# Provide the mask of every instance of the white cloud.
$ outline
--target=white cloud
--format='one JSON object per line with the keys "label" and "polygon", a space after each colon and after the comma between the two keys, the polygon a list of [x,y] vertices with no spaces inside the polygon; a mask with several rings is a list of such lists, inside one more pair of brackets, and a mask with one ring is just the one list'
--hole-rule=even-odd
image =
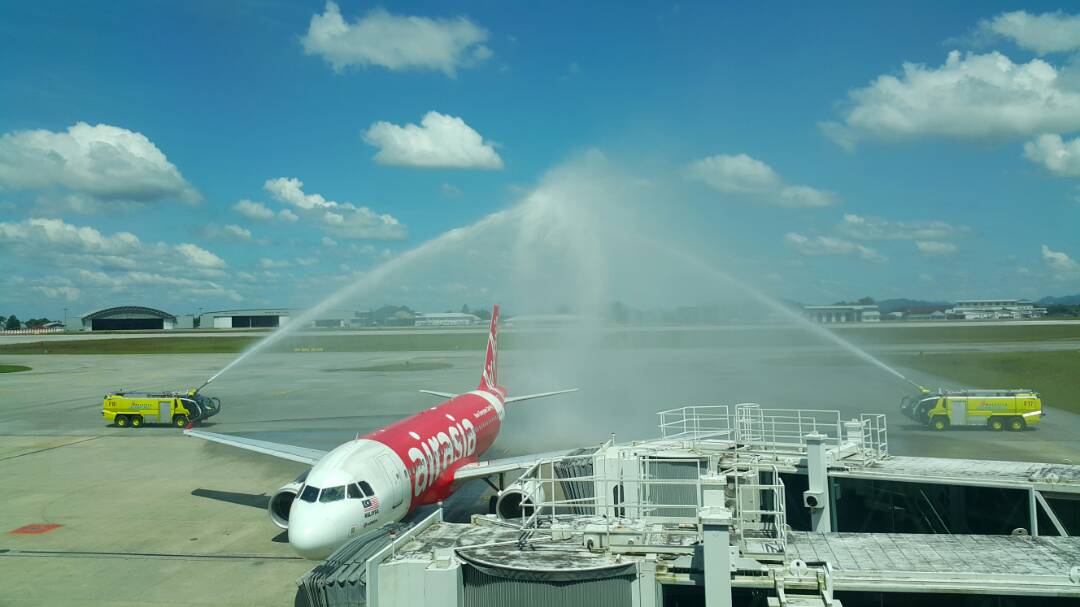
{"label": "white cloud", "polygon": [[1051,250],[1046,244],[1042,244],[1041,251],[1043,260],[1055,274],[1055,278],[1062,279],[1072,278],[1080,275],[1080,263],[1070,257],[1064,252]]}
{"label": "white cloud", "polygon": [[744,154],[735,155],[715,155],[692,162],[683,172],[687,178],[702,182],[716,190],[725,193],[748,196],[776,206],[809,208],[830,206],[839,203],[839,198],[833,193],[803,185],[786,185],[784,181],[768,164]]}
{"label": "white cloud", "polygon": [[48,286],[40,285],[32,287],[33,290],[41,294],[48,299],[59,299],[69,303],[77,301],[81,294],[80,288],[69,286]]}
{"label": "white cloud", "polygon": [[1051,53],[1075,51],[1080,48],[1080,15],[1069,15],[1060,11],[1036,15],[1021,11],[1001,13],[992,19],[980,22],[979,28],[983,34],[995,34],[1012,40],[1019,46],[1042,55]]}
{"label": "white cloud", "polygon": [[[167,297],[174,300],[190,297],[219,297],[236,301],[242,298],[237,292],[205,278],[227,278],[224,260],[210,251],[189,243],[173,245],[165,242],[147,243],[129,232],[103,233],[92,227],[72,225],[56,218],[32,218],[17,222],[0,222],[0,258],[19,259],[21,263],[58,268],[73,279],[68,280],[62,276],[43,281],[34,292],[54,298],[78,298],[85,301],[90,290],[95,292],[90,298],[113,300],[118,297],[147,296],[141,287],[168,286]],[[60,287],[70,287],[78,291],[66,290]]]}
{"label": "white cloud", "polygon": [[440,193],[443,197],[448,198],[456,198],[461,196],[462,192],[459,188],[449,183],[442,183],[440,186]]}
{"label": "white cloud", "polygon": [[292,266],[291,262],[287,260],[276,260],[264,257],[259,259],[259,264],[261,268],[266,269],[286,268]]}
{"label": "white cloud", "polygon": [[70,214],[91,215],[107,213],[112,214],[131,214],[142,210],[146,207],[145,203],[128,200],[102,200],[85,194],[70,192],[64,192],[58,193],[50,191],[44,193],[36,198],[32,207],[35,214],[42,215],[65,215]]}
{"label": "white cloud", "polygon": [[408,124],[401,126],[382,121],[374,123],[363,136],[367,143],[380,149],[374,158],[380,164],[426,168],[503,169],[503,162],[491,143],[485,141],[480,134],[459,118],[430,111],[423,118],[420,125]]}
{"label": "white cloud", "polygon": [[943,221],[893,222],[874,217],[861,216],[856,214],[845,214],[842,221],[837,230],[846,236],[859,240],[938,240],[963,236],[970,230],[965,226],[955,226]]}
{"label": "white cloud", "polygon": [[327,236],[322,236],[321,242],[324,247],[331,248],[335,247],[339,244],[335,240]]}
{"label": "white cloud", "polygon": [[1024,154],[1027,159],[1042,166],[1048,171],[1058,176],[1071,177],[1080,177],[1080,138],[1076,138],[1066,142],[1058,134],[1044,134],[1024,144]]}
{"label": "white cloud", "polygon": [[398,16],[378,8],[350,24],[345,21],[336,2],[327,2],[324,13],[313,15],[307,32],[301,39],[306,54],[320,56],[338,71],[350,66],[379,66],[395,71],[412,69],[440,71],[453,78],[457,69],[472,66],[491,57],[492,53],[483,43],[488,39],[488,31],[466,18],[438,19],[416,16]]}
{"label": "white cloud", "polygon": [[174,248],[190,263],[203,268],[223,268],[226,264],[219,256],[196,245],[188,243],[181,243]]}
{"label": "white cloud", "polygon": [[267,221],[274,219],[275,213],[263,204],[246,199],[241,199],[231,208],[237,213],[248,218],[253,219]]}
{"label": "white cloud", "polygon": [[210,240],[228,242],[251,242],[253,239],[253,233],[248,229],[239,225],[233,224],[227,224],[223,225],[215,224],[207,224],[201,231],[202,236]]}
{"label": "white cloud", "polygon": [[1080,129],[1080,93],[1065,86],[1054,67],[1040,59],[1018,64],[998,52],[962,55],[959,51],[951,51],[944,65],[936,68],[905,62],[900,76],[882,75],[865,88],[849,91],[850,106],[839,123],[822,123],[823,131],[839,144],[849,148],[859,141],[869,139],[892,142],[929,137],[942,137],[967,140],[1000,140],[1017,138],[1043,132],[1065,132]]}
{"label": "white cloud", "polygon": [[296,222],[299,218],[295,213],[288,209],[282,209],[276,213],[263,203],[245,199],[241,199],[232,206],[233,211],[247,218],[262,221],[267,221],[280,220],[290,222]]}
{"label": "white cloud", "polygon": [[137,250],[142,246],[138,238],[129,232],[120,232],[106,236],[94,228],[69,224],[60,219],[46,218],[31,218],[18,223],[0,223],[0,245],[28,245],[41,248],[42,252],[51,251],[56,252],[69,250],[81,253],[104,254],[121,254]]}
{"label": "white cloud", "polygon": [[227,224],[222,228],[225,233],[232,235],[238,240],[249,241],[252,239],[252,234],[250,230],[234,224]]}
{"label": "white cloud", "polygon": [[15,131],[0,136],[0,188],[19,189],[40,189],[61,188],[102,201],[132,201],[142,203],[171,199],[192,203],[202,200],[199,193],[184,179],[178,170],[148,138],[140,133],[105,124],[91,125],[80,121],[63,132],[40,130]]}
{"label": "white cloud", "polygon": [[319,263],[319,259],[316,257],[303,257],[301,258],[297,258],[294,260],[296,265],[303,267],[308,267],[313,266]]}
{"label": "white cloud", "polygon": [[[378,239],[387,240],[404,238],[407,232],[406,227],[390,214],[379,214],[366,207],[359,207],[351,203],[329,200],[318,194],[305,194],[302,189],[303,182],[295,178],[277,178],[268,180],[264,184],[264,189],[280,202],[291,205],[300,210],[301,215],[318,223],[322,229],[339,238],[352,239]],[[281,211],[283,218],[287,212],[294,220],[299,216],[288,209]]]}
{"label": "white cloud", "polygon": [[955,244],[945,242],[933,241],[916,241],[915,244],[919,252],[925,255],[938,256],[945,256],[950,255],[956,252],[958,248]]}
{"label": "white cloud", "polygon": [[784,239],[786,243],[804,255],[819,256],[853,256],[871,262],[883,262],[888,259],[871,248],[843,239],[823,236],[811,237],[796,233],[787,233]]}

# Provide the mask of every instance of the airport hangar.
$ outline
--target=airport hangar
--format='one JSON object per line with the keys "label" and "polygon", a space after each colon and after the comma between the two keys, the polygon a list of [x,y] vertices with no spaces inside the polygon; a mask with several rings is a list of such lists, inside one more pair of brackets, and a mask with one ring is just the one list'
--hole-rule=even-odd
{"label": "airport hangar", "polygon": [[200,315],[199,328],[206,329],[232,329],[255,328],[275,328],[285,324],[295,315],[296,311],[291,309],[275,308],[273,309],[240,309],[205,312]]}
{"label": "airport hangar", "polygon": [[[79,331],[134,331],[157,330],[192,329],[196,327],[194,315],[182,315],[178,316],[162,310],[143,306],[119,306],[98,310],[73,319],[68,324],[67,329]],[[286,323],[296,312],[290,309],[238,309],[207,312],[200,315],[198,327],[203,328],[231,329],[236,328],[275,328]]]}
{"label": "airport hangar", "polygon": [[191,317],[184,318],[184,322],[178,323],[178,318],[170,313],[157,309],[141,306],[118,306],[95,311],[76,318],[68,322],[67,330],[96,331],[137,330],[168,330],[179,328],[191,327]]}

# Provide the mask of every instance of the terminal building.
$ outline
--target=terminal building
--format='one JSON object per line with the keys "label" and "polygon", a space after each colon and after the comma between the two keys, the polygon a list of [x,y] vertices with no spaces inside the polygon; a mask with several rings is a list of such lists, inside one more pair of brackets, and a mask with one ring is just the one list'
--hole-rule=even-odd
{"label": "terminal building", "polygon": [[879,322],[882,318],[877,305],[823,305],[821,306],[804,306],[804,312],[810,319],[820,323],[840,323]]}
{"label": "terminal building", "polygon": [[1046,315],[1047,309],[1043,307],[1038,307],[1030,301],[1014,299],[992,299],[990,300],[967,300],[957,301],[953,308],[946,310],[946,316],[951,319],[968,320],[1012,320],[1035,319],[1040,318]]}
{"label": "terminal building", "polygon": [[415,315],[415,326],[420,327],[449,326],[470,326],[482,323],[482,318],[473,314],[448,312],[449,313],[420,313]]}

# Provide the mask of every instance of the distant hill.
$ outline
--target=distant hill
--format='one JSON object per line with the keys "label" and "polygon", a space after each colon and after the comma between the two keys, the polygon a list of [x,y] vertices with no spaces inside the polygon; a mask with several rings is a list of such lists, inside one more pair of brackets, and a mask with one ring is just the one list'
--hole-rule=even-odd
{"label": "distant hill", "polygon": [[1080,294],[1076,294],[1072,295],[1069,295],[1057,297],[1051,296],[1044,297],[1037,302],[1039,306],[1060,305],[1080,305]]}
{"label": "distant hill", "polygon": [[893,312],[914,308],[926,309],[927,308],[948,308],[953,306],[950,302],[936,301],[917,300],[900,298],[876,301],[881,313],[886,314]]}

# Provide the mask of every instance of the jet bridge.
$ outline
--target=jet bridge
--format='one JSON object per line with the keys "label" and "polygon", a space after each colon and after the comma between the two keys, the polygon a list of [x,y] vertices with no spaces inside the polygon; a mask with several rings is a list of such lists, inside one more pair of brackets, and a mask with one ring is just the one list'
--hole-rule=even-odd
{"label": "jet bridge", "polygon": [[816,606],[904,604],[967,595],[1003,598],[1016,605],[1065,605],[1080,599],[1080,542],[1074,505],[1080,497],[1080,466],[890,456],[885,418],[876,414],[844,421],[836,411],[778,410],[742,403],[733,407],[685,407],[659,413],[659,438],[629,443],[609,442],[596,448],[538,462],[503,492],[514,491],[528,505],[513,516],[475,515],[469,524],[443,522],[440,512],[370,550],[347,544],[326,563],[300,580],[301,593],[311,605],[339,605],[340,587],[349,586],[370,605],[635,605],[767,605]]}

